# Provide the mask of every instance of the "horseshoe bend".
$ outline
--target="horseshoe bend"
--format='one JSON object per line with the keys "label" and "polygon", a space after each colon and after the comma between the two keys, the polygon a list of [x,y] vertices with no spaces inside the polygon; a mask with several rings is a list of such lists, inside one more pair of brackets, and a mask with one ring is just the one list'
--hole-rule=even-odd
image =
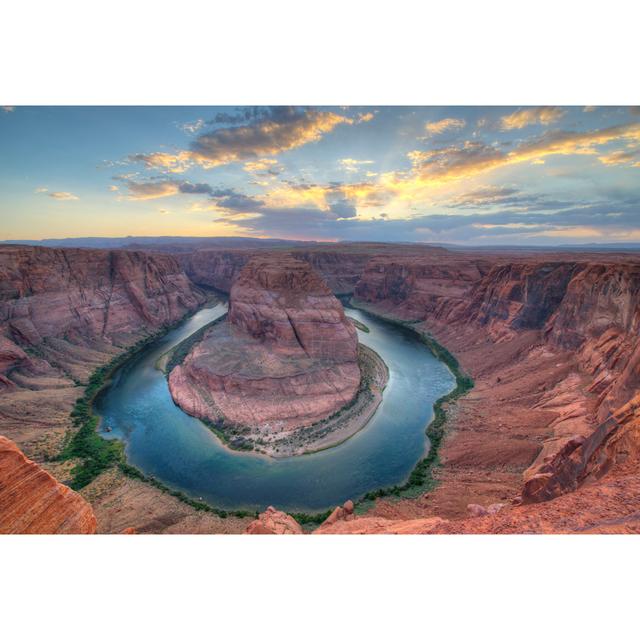
{"label": "horseshoe bend", "polygon": [[[387,376],[384,365],[374,351],[359,345],[354,325],[345,315],[341,304],[308,262],[283,254],[253,258],[243,267],[231,287],[227,319],[209,328],[181,362],[169,374],[169,387],[175,402],[190,414],[217,425],[225,433],[234,433],[231,442],[275,455],[302,453],[338,442],[365,425],[380,400]],[[362,369],[368,380],[361,390]],[[331,419],[338,411],[344,415]]]}
{"label": "horseshoe bend", "polygon": [[[349,435],[369,433],[367,420],[395,394],[393,383],[385,389],[386,369],[359,344],[356,329],[332,291],[350,295],[352,306],[369,314],[357,317],[396,326],[445,347],[475,384],[466,394],[441,404],[443,431],[427,483],[388,499],[384,491],[372,493],[358,510],[348,500],[322,521],[297,517],[319,533],[558,532],[637,532],[640,523],[638,357],[640,261],[633,253],[597,252],[456,251],[415,245],[336,244],[282,250],[203,247],[176,254],[169,245],[151,251],[60,249],[9,246],[1,248],[2,302],[0,429],[7,445],[0,455],[0,466],[7,470],[25,451],[35,492],[17,494],[16,484],[0,478],[3,531],[17,531],[22,523],[43,521],[43,531],[64,530],[64,523],[97,521],[98,532],[303,532],[274,507],[253,526],[251,513],[198,506],[193,498],[136,469],[103,423],[99,428],[90,408],[97,390],[113,376],[113,384],[123,384],[131,363],[157,343],[169,326],[183,326],[167,379],[158,378],[184,411],[215,427],[240,456],[287,457],[326,446],[343,456]],[[230,297],[228,314],[194,330],[180,318],[216,301],[222,315],[220,294],[206,288],[205,279]],[[339,422],[356,404],[365,379],[375,390],[359,424]],[[92,532],[92,524],[71,530]],[[315,456],[299,456],[302,465]],[[79,492],[66,494],[64,484]]]}

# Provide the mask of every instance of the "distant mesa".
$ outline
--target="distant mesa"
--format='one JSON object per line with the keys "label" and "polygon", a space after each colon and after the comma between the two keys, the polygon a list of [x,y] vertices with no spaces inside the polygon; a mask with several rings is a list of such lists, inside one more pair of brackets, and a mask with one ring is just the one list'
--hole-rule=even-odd
{"label": "distant mesa", "polygon": [[357,330],[345,315],[341,304],[307,262],[286,254],[267,254],[251,259],[236,278],[230,292],[229,314],[226,320],[211,327],[200,342],[193,347],[182,363],[170,372],[169,384],[175,402],[190,414],[214,423],[241,425],[262,430],[265,434],[296,430],[327,418],[353,400],[359,390],[361,375],[358,360]]}

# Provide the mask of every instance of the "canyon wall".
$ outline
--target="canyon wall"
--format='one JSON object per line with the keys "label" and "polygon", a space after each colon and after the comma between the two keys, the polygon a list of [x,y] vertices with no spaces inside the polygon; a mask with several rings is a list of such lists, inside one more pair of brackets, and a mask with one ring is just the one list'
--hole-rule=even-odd
{"label": "canyon wall", "polygon": [[234,280],[248,261],[256,255],[293,256],[310,264],[316,273],[320,275],[335,295],[352,294],[369,261],[373,258],[383,255],[444,255],[444,250],[414,245],[403,246],[399,245],[358,243],[348,244],[337,243],[331,247],[324,246],[305,249],[290,248],[276,252],[274,250],[237,248],[233,249],[204,249],[175,255],[186,273],[195,284],[210,287],[229,293]]}
{"label": "canyon wall", "polygon": [[[453,424],[454,433],[443,446],[444,469],[441,474],[454,484],[480,487],[486,474],[492,475],[501,494],[512,493],[518,477],[524,502],[547,500],[583,485],[598,470],[611,468],[608,442],[620,437],[622,411],[625,427],[625,448],[637,439],[629,433],[638,427],[632,406],[636,406],[640,368],[640,262],[633,256],[487,254],[451,252],[448,257],[382,257],[371,259],[355,289],[354,301],[379,313],[418,323],[414,326],[434,335],[453,351],[476,380],[476,388],[462,401]],[[446,507],[460,515],[462,505]]]}
{"label": "canyon wall", "polygon": [[174,400],[188,413],[217,422],[221,419],[269,433],[294,430],[326,418],[354,398],[360,384],[360,372],[357,360],[357,332],[345,315],[341,304],[307,262],[285,254],[258,256],[249,261],[235,280],[231,290],[228,319],[210,328],[181,364],[170,373],[169,384]]}
{"label": "canyon wall", "polygon": [[49,427],[65,427],[73,401],[83,392],[79,385],[86,382],[93,370],[142,338],[178,320],[204,302],[205,296],[195,288],[172,256],[137,252],[47,248],[22,246],[3,246],[0,250],[0,430],[21,444],[30,442]]}

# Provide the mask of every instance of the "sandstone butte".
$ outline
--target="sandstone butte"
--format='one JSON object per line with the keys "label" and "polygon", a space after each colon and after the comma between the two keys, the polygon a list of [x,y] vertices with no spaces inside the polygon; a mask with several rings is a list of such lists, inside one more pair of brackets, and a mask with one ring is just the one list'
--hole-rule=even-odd
{"label": "sandstone butte", "polygon": [[20,533],[27,534],[88,534],[96,532],[96,518],[90,505],[77,493],[60,483],[51,475],[25,456],[14,443],[0,435],[0,534]]}
{"label": "sandstone butte", "polygon": [[292,431],[317,422],[333,414],[356,396],[360,382],[356,330],[346,317],[341,304],[307,262],[283,253],[255,257],[247,262],[235,279],[231,288],[227,321],[212,326],[192,349],[183,362],[170,373],[169,384],[174,401],[190,414],[213,421],[223,419],[237,425],[249,426],[265,433]]}
{"label": "sandstone butte", "polygon": [[[474,389],[447,409],[447,429],[433,491],[412,500],[380,501],[363,516],[344,508],[318,529],[318,533],[412,533],[640,532],[640,483],[637,472],[640,455],[640,340],[640,260],[631,253],[551,253],[450,251],[429,247],[370,244],[333,245],[291,250],[294,256],[311,264],[336,293],[353,294],[354,303],[395,319],[412,321],[415,328],[430,333],[452,352],[475,381]],[[205,249],[175,256],[157,246],[153,254],[133,251],[63,250],[10,246],[0,248],[0,429],[37,461],[50,434],[64,434],[70,409],[90,371],[136,340],[204,303],[204,297],[194,284],[229,291],[250,259],[263,256],[258,250]],[[104,531],[121,531],[129,526],[141,531],[243,531],[249,522],[217,523],[143,483],[99,478],[89,494]],[[51,472],[61,479],[65,472],[50,465]]]}

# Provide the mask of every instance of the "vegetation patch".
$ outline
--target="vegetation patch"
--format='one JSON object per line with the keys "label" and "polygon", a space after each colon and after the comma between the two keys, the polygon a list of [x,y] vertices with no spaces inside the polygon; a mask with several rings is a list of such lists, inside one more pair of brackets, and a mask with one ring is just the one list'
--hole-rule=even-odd
{"label": "vegetation patch", "polygon": [[356,328],[360,330],[365,333],[370,333],[370,331],[369,327],[360,321],[354,318],[350,317],[349,318]]}

